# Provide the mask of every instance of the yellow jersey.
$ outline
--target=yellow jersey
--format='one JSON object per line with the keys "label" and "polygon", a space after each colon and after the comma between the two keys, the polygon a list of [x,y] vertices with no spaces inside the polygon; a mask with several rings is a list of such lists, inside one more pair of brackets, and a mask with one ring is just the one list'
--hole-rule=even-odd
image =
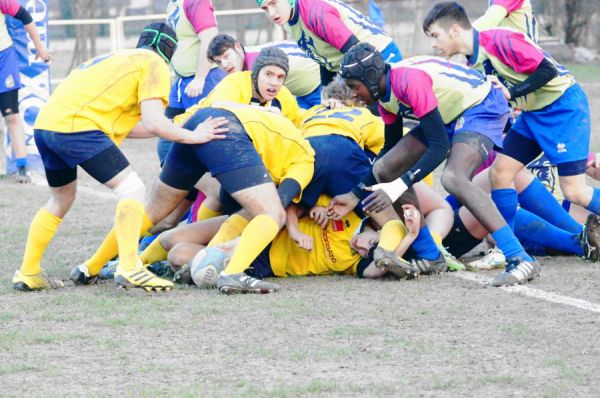
{"label": "yellow jersey", "polygon": [[353,107],[346,107],[333,110],[321,105],[318,105],[311,108],[304,113],[300,128],[305,138],[317,136],[330,135],[340,135],[348,137],[357,142],[362,149],[367,149],[377,155],[382,148],[384,143],[384,124],[381,118],[373,115],[367,108]]}
{"label": "yellow jersey", "polygon": [[[350,240],[362,221],[354,212],[351,212],[340,220],[330,220],[324,230],[309,217],[303,217],[299,219],[299,230],[313,238],[313,250],[309,252],[299,247],[296,242],[291,239],[287,230],[283,229],[272,242],[269,252],[269,257],[272,270],[276,277],[316,275],[327,275],[336,273],[351,274],[356,273],[356,267],[361,258],[350,246]],[[322,194],[317,202],[318,206],[326,207],[329,203],[330,198]]]}
{"label": "yellow jersey", "polygon": [[[220,81],[208,95],[197,104],[187,109],[185,113],[179,115],[174,118],[174,122],[181,125],[199,109],[212,106],[215,102],[224,101],[229,101],[247,105],[252,103],[252,71],[244,71],[230,74]],[[293,122],[298,126],[301,115],[300,109],[295,98],[285,86],[282,86],[275,99],[263,105],[268,106],[273,106],[279,108],[284,116]]]}
{"label": "yellow jersey", "polygon": [[[287,178],[293,179],[299,183],[303,190],[311,180],[314,172],[314,161],[315,153],[311,146],[302,136],[300,131],[286,118],[275,113],[244,108],[222,106],[221,108],[233,112],[242,124],[276,185]],[[302,197],[298,196],[293,201],[298,202]]]}
{"label": "yellow jersey", "polygon": [[63,133],[82,132],[96,130],[104,131],[118,146],[141,118],[140,102],[149,99],[160,99],[166,107],[170,90],[170,80],[169,67],[161,57],[153,51],[145,49],[135,49],[131,50],[121,50],[114,53],[105,54],[87,61],[69,74],[55,89],[47,103],[41,110],[33,128]]}

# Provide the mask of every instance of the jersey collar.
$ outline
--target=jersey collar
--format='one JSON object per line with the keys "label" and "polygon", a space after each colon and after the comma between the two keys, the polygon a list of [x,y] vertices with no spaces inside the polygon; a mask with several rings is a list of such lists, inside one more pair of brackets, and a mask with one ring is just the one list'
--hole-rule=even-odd
{"label": "jersey collar", "polygon": [[473,29],[473,54],[469,57],[468,58],[468,63],[469,65],[473,65],[477,62],[479,49],[479,31],[475,29]]}
{"label": "jersey collar", "polygon": [[293,26],[291,25],[295,25],[298,21],[299,17],[299,3],[297,0],[296,3],[294,6],[294,10],[293,15],[288,22],[288,25]]}

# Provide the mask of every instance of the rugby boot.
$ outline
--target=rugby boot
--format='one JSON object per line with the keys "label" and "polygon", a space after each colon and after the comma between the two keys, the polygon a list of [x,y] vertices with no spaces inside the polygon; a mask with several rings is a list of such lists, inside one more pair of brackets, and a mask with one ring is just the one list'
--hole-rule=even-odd
{"label": "rugby boot", "polygon": [[470,262],[466,264],[467,269],[472,270],[470,271],[489,270],[504,267],[506,264],[506,260],[504,254],[497,248],[495,247],[488,250],[486,254],[482,257],[476,260]]}
{"label": "rugby boot", "polygon": [[399,279],[408,278],[413,278],[418,276],[420,272],[412,266],[412,264],[397,256],[394,252],[378,247],[374,251],[373,257],[376,267],[392,274]]}
{"label": "rugby boot", "polygon": [[536,261],[525,261],[518,257],[508,260],[505,271],[495,277],[492,281],[492,286],[499,287],[525,283],[541,275],[541,265]]}
{"label": "rugby boot", "polygon": [[49,278],[43,269],[39,273],[32,275],[25,275],[19,270],[16,271],[12,281],[12,286],[15,290],[24,291],[35,291],[49,289],[57,289],[65,287],[62,281]]}
{"label": "rugby boot", "polygon": [[69,279],[73,282],[75,286],[90,285],[98,283],[98,275],[91,276],[88,271],[87,266],[83,263],[73,268],[70,273]]}
{"label": "rugby boot", "polygon": [[132,288],[142,288],[148,291],[170,291],[174,287],[173,282],[160,278],[145,268],[139,259],[136,267],[130,271],[123,270],[118,266],[114,276],[115,284],[120,287],[127,289]]}
{"label": "rugby boot", "polygon": [[250,276],[244,273],[232,274],[226,274],[222,272],[218,275],[217,286],[219,292],[226,294],[243,294],[247,293],[266,294],[277,291],[280,289],[279,285],[272,283],[263,281]]}

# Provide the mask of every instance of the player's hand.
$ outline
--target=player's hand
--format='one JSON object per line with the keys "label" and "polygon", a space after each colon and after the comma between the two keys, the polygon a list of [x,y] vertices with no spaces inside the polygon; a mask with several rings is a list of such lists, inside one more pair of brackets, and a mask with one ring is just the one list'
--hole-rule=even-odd
{"label": "player's hand", "polygon": [[586,164],[586,174],[591,177],[597,180],[600,180],[600,153],[590,153]]}
{"label": "player's hand", "polygon": [[230,128],[224,127],[220,127],[228,124],[228,119],[221,117],[215,118],[209,117],[203,122],[197,126],[194,130],[194,134],[190,142],[185,143],[192,144],[202,144],[210,141],[214,139],[224,139],[225,137],[224,133],[228,132]]}
{"label": "player's hand", "polygon": [[328,210],[323,207],[319,206],[314,206],[314,207],[310,209],[309,214],[310,218],[323,229],[325,229],[326,228],[329,221],[329,219],[327,215],[327,211]]}
{"label": "player's hand", "polygon": [[53,53],[44,47],[40,47],[42,48],[36,49],[36,59],[39,59],[44,62],[48,64],[51,64],[53,60],[52,54]]}
{"label": "player's hand", "polygon": [[288,230],[291,239],[295,241],[297,243],[299,247],[308,251],[312,251],[313,249],[313,238],[299,231],[294,231]]}
{"label": "player's hand", "polygon": [[341,101],[337,99],[330,98],[322,101],[322,105],[332,110],[335,109],[339,109],[345,107],[345,106]]}
{"label": "player's hand", "polygon": [[408,235],[412,237],[417,237],[420,229],[420,225],[421,215],[419,211],[415,206],[410,204],[402,205],[404,218],[405,220],[405,224],[408,230]]}
{"label": "player's hand", "polygon": [[340,195],[335,196],[331,201],[327,209],[327,216],[331,219],[338,220],[350,213],[354,209],[356,205],[359,201],[359,198],[351,192]]}
{"label": "player's hand", "polygon": [[511,100],[511,96],[509,91],[507,87],[499,81],[498,77],[494,75],[487,75],[487,80],[491,82],[494,87],[500,89],[507,100]]}
{"label": "player's hand", "polygon": [[376,184],[365,188],[365,190],[374,192],[362,201],[363,209],[366,213],[378,213],[394,203],[408,188],[400,178],[392,182]]}
{"label": "player's hand", "polygon": [[185,88],[185,94],[186,94],[190,97],[196,97],[200,95],[202,93],[204,85],[204,81],[203,79],[199,79],[196,77],[193,78]]}

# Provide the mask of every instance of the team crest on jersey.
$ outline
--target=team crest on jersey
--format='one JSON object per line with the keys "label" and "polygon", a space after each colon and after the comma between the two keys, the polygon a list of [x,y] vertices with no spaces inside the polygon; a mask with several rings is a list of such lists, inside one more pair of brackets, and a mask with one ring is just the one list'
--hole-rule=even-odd
{"label": "team crest on jersey", "polygon": [[332,223],[332,228],[333,232],[343,232],[345,228],[344,226],[344,222],[341,220],[333,220]]}
{"label": "team crest on jersey", "polygon": [[457,131],[463,128],[464,127],[464,123],[465,121],[464,117],[460,117],[456,120],[455,129],[453,130]]}
{"label": "team crest on jersey", "polygon": [[14,76],[10,75],[5,79],[5,87],[8,88],[12,88],[15,86],[15,82],[13,77]]}
{"label": "team crest on jersey", "polygon": [[562,143],[558,143],[556,147],[558,153],[566,153],[567,151],[567,149],[566,144]]}

